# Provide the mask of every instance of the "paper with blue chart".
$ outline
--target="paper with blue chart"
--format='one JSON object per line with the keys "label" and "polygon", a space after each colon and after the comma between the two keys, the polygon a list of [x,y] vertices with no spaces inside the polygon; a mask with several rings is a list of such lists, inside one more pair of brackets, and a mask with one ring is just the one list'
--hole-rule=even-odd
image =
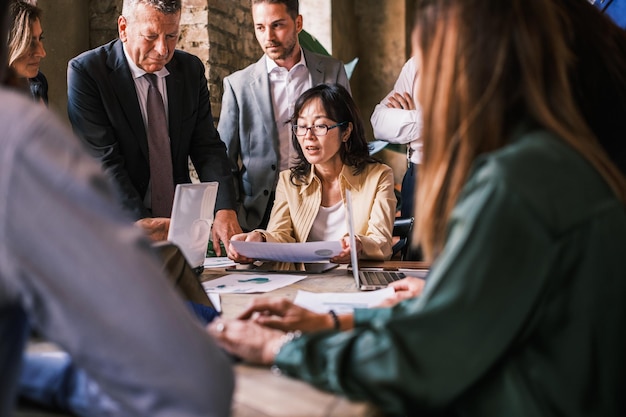
{"label": "paper with blue chart", "polygon": [[203,282],[202,285],[207,293],[238,293],[242,294],[255,293],[263,293],[275,290],[293,284],[307,277],[304,275],[271,274],[229,274],[219,278]]}
{"label": "paper with blue chart", "polygon": [[230,243],[239,254],[252,259],[272,261],[291,262],[318,262],[327,261],[331,258],[338,255],[342,250],[340,241],[327,241],[292,243],[249,242],[231,240]]}

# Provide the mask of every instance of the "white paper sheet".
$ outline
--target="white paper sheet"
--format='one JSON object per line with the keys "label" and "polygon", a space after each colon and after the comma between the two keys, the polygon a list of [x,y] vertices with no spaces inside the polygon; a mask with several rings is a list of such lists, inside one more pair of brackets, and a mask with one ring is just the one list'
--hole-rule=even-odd
{"label": "white paper sheet", "polygon": [[339,241],[306,242],[298,243],[281,243],[259,242],[231,241],[229,242],[239,254],[252,259],[276,261],[289,262],[309,262],[326,261],[340,253],[342,249]]}
{"label": "white paper sheet", "polygon": [[236,265],[236,263],[232,260],[227,257],[206,257],[204,263],[204,268],[223,268]]}
{"label": "white paper sheet", "polygon": [[299,290],[294,300],[295,304],[318,313],[325,313],[333,309],[338,314],[351,312],[356,308],[368,308],[377,306],[383,301],[394,294],[394,290],[391,286],[380,290],[348,293],[315,293]]}
{"label": "white paper sheet", "polygon": [[212,303],[217,312],[221,312],[221,299],[219,294],[217,293],[207,293],[209,299]]}
{"label": "white paper sheet", "polygon": [[231,274],[212,280],[203,282],[202,285],[207,293],[263,293],[287,286],[306,278],[306,275],[270,274],[251,274]]}

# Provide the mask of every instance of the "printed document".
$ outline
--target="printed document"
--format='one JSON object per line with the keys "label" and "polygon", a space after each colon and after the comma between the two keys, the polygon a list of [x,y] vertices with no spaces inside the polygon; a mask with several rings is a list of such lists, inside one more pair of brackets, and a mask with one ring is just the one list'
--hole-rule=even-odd
{"label": "printed document", "polygon": [[386,299],[392,297],[395,291],[391,286],[380,290],[363,292],[343,293],[316,293],[299,290],[294,300],[294,304],[318,313],[326,313],[332,309],[337,313],[350,313],[356,308],[369,308],[377,306]]}
{"label": "printed document", "polygon": [[339,254],[342,250],[340,241],[331,241],[292,243],[249,242],[231,240],[230,243],[239,254],[255,260],[259,260],[289,262],[316,262],[327,261],[331,258]]}
{"label": "printed document", "polygon": [[242,294],[253,293],[263,293],[275,290],[292,284],[306,278],[306,275],[270,274],[235,274],[226,275],[222,277],[206,281],[202,283],[204,288],[207,293],[238,293]]}

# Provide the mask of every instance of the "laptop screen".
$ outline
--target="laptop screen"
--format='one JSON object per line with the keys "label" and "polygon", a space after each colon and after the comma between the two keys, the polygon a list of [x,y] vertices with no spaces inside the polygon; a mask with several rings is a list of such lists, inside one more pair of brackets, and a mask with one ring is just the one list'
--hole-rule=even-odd
{"label": "laptop screen", "polygon": [[353,276],[357,290],[360,288],[360,284],[358,266],[358,255],[356,250],[356,241],[354,227],[353,214],[353,210],[351,192],[349,189],[346,189],[345,195],[347,210],[347,219],[349,236],[350,246],[350,252],[352,268]]}
{"label": "laptop screen", "polygon": [[189,264],[194,268],[202,266],[206,255],[214,214],[214,210],[218,186],[217,181],[192,184],[180,184],[176,186],[168,236],[168,240],[179,246]]}

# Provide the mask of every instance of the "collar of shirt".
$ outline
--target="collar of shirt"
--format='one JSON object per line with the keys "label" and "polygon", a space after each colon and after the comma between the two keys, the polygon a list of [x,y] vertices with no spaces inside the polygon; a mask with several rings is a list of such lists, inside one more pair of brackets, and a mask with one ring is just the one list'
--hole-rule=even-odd
{"label": "collar of shirt", "polygon": [[[147,109],[146,105],[149,82],[143,76],[147,72],[137,66],[129,55],[124,43],[123,45],[124,53],[132,75],[144,123],[144,126],[147,126]],[[166,115],[166,120],[169,126],[168,96],[167,93],[166,77],[170,74],[166,67],[163,67],[162,69],[154,73],[157,77],[157,83],[159,91],[162,97]]]}
{"label": "collar of shirt", "polygon": [[[129,66],[132,75],[134,79],[142,77],[146,72],[135,64],[133,60],[129,55],[125,44],[123,44],[123,48],[124,54]],[[162,69],[154,73],[160,79],[165,77],[170,74],[165,65]]]}
{"label": "collar of shirt", "polygon": [[288,71],[282,67],[278,66],[278,65],[275,61],[271,59],[266,55],[266,63],[267,73],[270,74],[282,71],[290,72],[301,66],[306,67],[306,61],[302,47],[300,50],[300,60]]}
{"label": "collar of shirt", "polygon": [[[354,167],[344,164],[341,171],[339,175],[341,181],[344,185],[349,185],[349,188],[357,190],[361,188],[362,182],[364,177],[363,172],[358,175],[354,175],[353,171]],[[302,185],[300,190],[300,194],[305,194],[307,189],[315,183],[315,187],[321,187],[321,182],[316,173],[316,166],[312,165],[306,181],[308,182]]]}

